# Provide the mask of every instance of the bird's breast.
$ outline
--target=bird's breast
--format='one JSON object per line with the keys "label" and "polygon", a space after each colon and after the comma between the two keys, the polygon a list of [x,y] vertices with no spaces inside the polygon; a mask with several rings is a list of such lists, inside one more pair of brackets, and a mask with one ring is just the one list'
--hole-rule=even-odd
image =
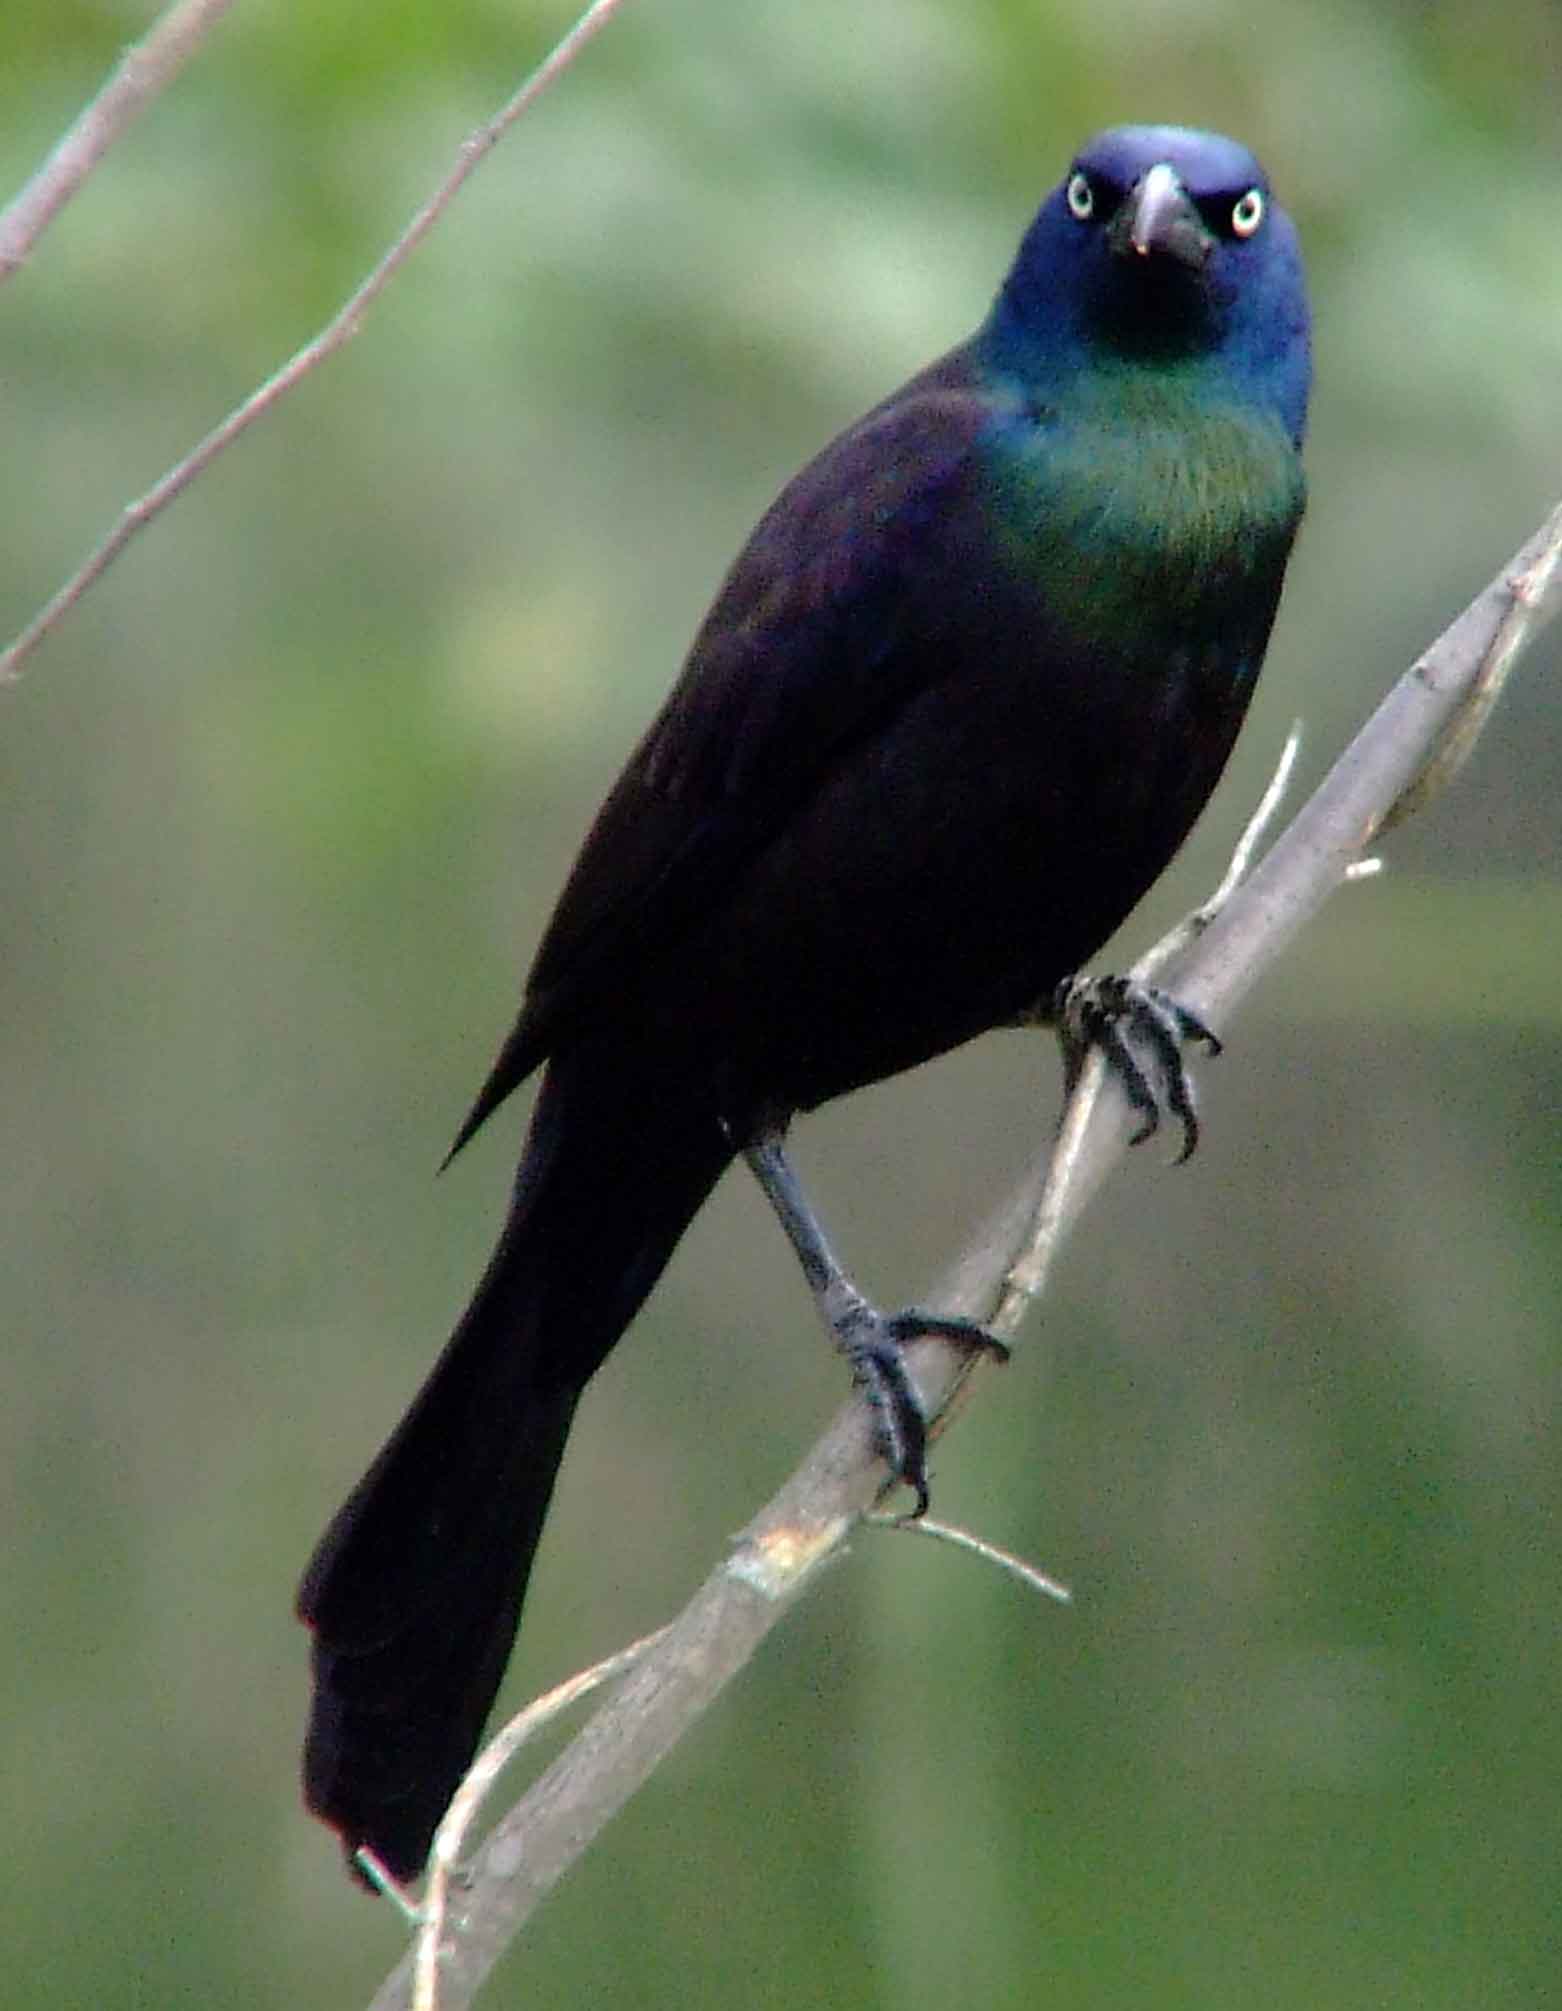
{"label": "bird's breast", "polygon": [[1280,424],[1266,414],[1125,394],[1120,402],[1074,422],[1043,415],[1004,428],[990,444],[986,474],[995,560],[1044,609],[1048,625],[1075,643],[1125,659],[1163,660],[1166,653],[1230,639],[1242,657],[1250,653],[1243,631],[1255,622],[1266,632],[1305,495],[1298,452]]}

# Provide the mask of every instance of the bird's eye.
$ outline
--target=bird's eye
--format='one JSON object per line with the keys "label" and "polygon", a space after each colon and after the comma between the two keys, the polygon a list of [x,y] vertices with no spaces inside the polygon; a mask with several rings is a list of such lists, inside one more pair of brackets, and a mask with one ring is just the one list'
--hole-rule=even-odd
{"label": "bird's eye", "polygon": [[1265,209],[1265,202],[1262,190],[1256,187],[1250,189],[1238,199],[1231,212],[1231,229],[1236,236],[1244,239],[1253,236],[1262,222]]}
{"label": "bird's eye", "polygon": [[1066,186],[1065,195],[1067,206],[1072,216],[1081,223],[1087,221],[1092,217],[1095,206],[1095,199],[1092,187],[1084,173],[1076,171],[1070,177]]}

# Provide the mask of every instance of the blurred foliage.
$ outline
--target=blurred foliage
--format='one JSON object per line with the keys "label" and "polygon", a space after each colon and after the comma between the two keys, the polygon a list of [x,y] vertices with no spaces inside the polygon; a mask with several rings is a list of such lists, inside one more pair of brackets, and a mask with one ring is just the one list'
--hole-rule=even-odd
{"label": "blurred foliage", "polygon": [[[1298,710],[1314,779],[1381,686],[1517,545],[1559,487],[1562,29],[1554,0],[1192,1],[808,0],[769,9],[640,0],[506,143],[347,350],[140,541],[4,700],[7,1347],[0,1409],[9,2004],[308,2006],[361,2002],[400,1945],[396,1922],[353,1892],[294,1798],[305,1662],[289,1591],[314,1534],[401,1406],[484,1256],[521,1119],[508,1118],[437,1188],[428,1177],[489,1056],[571,850],[753,515],[828,432],[975,321],[1036,198],[1084,132],[1121,117],[1179,118],[1237,131],[1266,157],[1308,245],[1319,331],[1312,512],[1258,706],[1229,783],[1130,943],[1203,891]],[[1556,644],[1528,666],[1457,792],[1393,844],[1388,877],[1342,896],[1206,1073],[1208,1143],[1189,1172],[1136,1163],[1081,1236],[1031,1344],[940,1451],[938,1509],[1037,1555],[1078,1589],[1066,1615],[931,1547],[868,1539],[548,1907],[493,2000],[566,2006],[1057,2004],[1075,2007],[1513,2007],[1555,2002],[1562,1042]],[[134,496],[330,313],[483,117],[568,24],[566,8],[354,0],[320,10],[239,6],[0,295],[5,514],[0,607],[15,630]],[[729,1182],[591,1401],[567,1468],[512,1687],[549,1681],[663,1617],[808,1440],[841,1391],[759,1203]],[[1047,1125],[1056,1066],[1041,1042],[998,1038],[811,1121],[802,1150],[846,1247],[887,1297],[912,1296]],[[18,188],[150,12],[124,0],[0,10],[0,186]]]}

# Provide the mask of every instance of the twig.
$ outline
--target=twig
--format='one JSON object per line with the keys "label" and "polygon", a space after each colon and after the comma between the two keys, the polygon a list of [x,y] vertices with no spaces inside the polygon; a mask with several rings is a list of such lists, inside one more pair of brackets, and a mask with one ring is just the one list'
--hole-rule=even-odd
{"label": "twig", "polygon": [[1225,874],[1211,897],[1142,960],[1135,973],[1142,979],[1147,978],[1177,951],[1203,931],[1226,904],[1250,871],[1257,848],[1283,802],[1302,742],[1301,721],[1292,723],[1271,778],[1235,847]]}
{"label": "twig", "polygon": [[424,1917],[423,1908],[413,1895],[411,1889],[400,1882],[375,1852],[367,1846],[360,1846],[352,1854],[352,1867],[363,1876],[377,1893],[388,1900],[409,1926],[415,1929],[421,1927]]}
{"label": "twig", "polygon": [[[1030,1304],[1043,1293],[1052,1260],[1060,1247],[1066,1220],[1066,1202],[1108,1073],[1104,1053],[1097,1047],[1086,1056],[1065,1106],[1029,1240],[1008,1273],[992,1324],[1001,1335],[1016,1333]],[[1271,779],[1237,842],[1221,881],[1207,900],[1180,921],[1134,965],[1132,976],[1145,983],[1197,940],[1226,906],[1250,871],[1255,853],[1281,805],[1301,746],[1301,722],[1295,722],[1289,731]]]}
{"label": "twig", "polygon": [[0,285],[20,269],[41,235],[139,113],[170,83],[234,0],[178,0],[158,18],[144,37],[126,50],[118,66],[21,191],[0,214]]}
{"label": "twig", "polygon": [[[1382,830],[1428,802],[1467,758],[1520,651],[1562,602],[1562,508],[1560,503],[1532,539],[1393,687],[1268,855],[1198,932],[1198,942],[1175,944],[1168,959],[1153,951],[1135,974],[1151,970],[1202,1016],[1217,1019],[1232,1008],[1338,886],[1376,871],[1381,862],[1361,856]],[[1087,1066],[1065,1118],[1059,1153],[1068,1163],[1050,1169],[1036,1225],[1020,1260],[1010,1270],[1005,1293],[1034,1297],[1065,1235],[1117,1159],[1128,1130],[1127,1104],[1101,1068]],[[1095,1123],[1098,1102],[1113,1107],[1112,1123]]]}
{"label": "twig", "polygon": [[[864,1405],[845,1406],[822,1439],[638,1665],[495,1830],[471,1867],[462,1930],[446,1944],[443,2011],[460,2011],[543,1898],[753,1654],[762,1639],[841,1548],[853,1525],[885,1485]],[[1202,1015],[1218,1015],[1235,1004],[1358,861],[1389,812],[1436,756],[1468,706],[1488,704],[1495,659],[1505,674],[1519,651],[1558,612],[1562,516],[1561,505],[1544,527],[1393,688],[1304,807],[1200,935],[1176,955],[1164,981]],[[1033,1223],[1047,1176],[1042,1159],[953,1266],[935,1303],[949,1312],[988,1318],[1014,1268],[1034,1242]],[[1071,1145],[1066,1130],[1057,1147],[1070,1169],[1054,1197],[1055,1239],[1061,1239],[1124,1151],[1133,1120],[1110,1083]],[[964,1355],[935,1340],[913,1350],[917,1386],[931,1414],[941,1414],[962,1375]],[[374,1999],[374,2011],[403,2011],[410,2001],[411,1962],[403,1961]]]}
{"label": "twig", "polygon": [[1059,1603],[1072,1604],[1073,1595],[1069,1587],[1012,1552],[991,1543],[958,1526],[947,1524],[927,1516],[916,1518],[874,1512],[862,1518],[869,1527],[889,1529],[938,1541],[963,1550],[997,1566],[1034,1590]]}
{"label": "twig", "polygon": [[1434,754],[1378,823],[1379,836],[1424,807],[1449,784],[1472,753],[1538,613],[1555,589],[1562,545],[1554,536],[1528,565],[1510,576],[1511,600],[1498,631],[1487,652],[1473,689],[1445,732]]}
{"label": "twig", "polygon": [[413,2011],[436,2011],[442,1946],[446,1925],[451,1874],[471,1823],[502,1770],[532,1737],[582,1698],[610,1680],[627,1672],[666,1633],[664,1628],[642,1638],[535,1699],[511,1719],[477,1757],[445,1813],[433,1841],[427,1891],[418,1918]]}
{"label": "twig", "polygon": [[330,322],[151,488],[125,508],[113,529],[0,656],[0,683],[16,680],[24,662],[119,556],[132,539],[184,491],[230,445],[358,332],[364,313],[433,228],[475,169],[515,122],[561,74],[619,10],[626,0],[596,0],[496,116],[468,136],[458,151],[456,165]]}

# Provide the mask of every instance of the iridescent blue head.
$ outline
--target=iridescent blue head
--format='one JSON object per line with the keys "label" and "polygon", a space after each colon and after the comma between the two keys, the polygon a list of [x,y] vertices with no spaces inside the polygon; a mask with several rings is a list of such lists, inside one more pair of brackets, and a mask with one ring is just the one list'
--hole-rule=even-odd
{"label": "iridescent blue head", "polygon": [[1272,407],[1299,444],[1310,385],[1309,315],[1297,236],[1257,160],[1243,145],[1217,134],[1171,126],[1111,128],[1087,142],[1028,230],[982,335],[993,362],[1036,387],[1106,363],[1160,365],[1206,361],[1236,396]]}

